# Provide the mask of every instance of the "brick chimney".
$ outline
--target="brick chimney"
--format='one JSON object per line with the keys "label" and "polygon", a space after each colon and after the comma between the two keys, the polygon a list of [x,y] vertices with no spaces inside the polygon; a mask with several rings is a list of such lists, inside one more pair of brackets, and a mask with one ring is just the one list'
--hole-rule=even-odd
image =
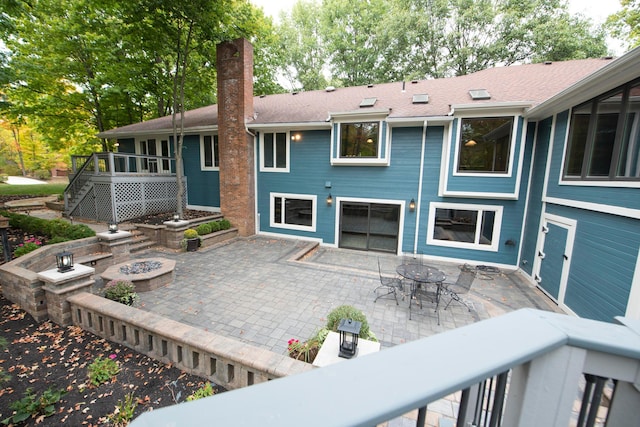
{"label": "brick chimney", "polygon": [[254,137],[246,131],[245,122],[253,117],[253,47],[246,39],[238,39],[233,41],[220,43],[217,47],[218,99],[218,120],[220,187],[220,205],[222,213],[239,231],[240,236],[247,236],[255,234]]}

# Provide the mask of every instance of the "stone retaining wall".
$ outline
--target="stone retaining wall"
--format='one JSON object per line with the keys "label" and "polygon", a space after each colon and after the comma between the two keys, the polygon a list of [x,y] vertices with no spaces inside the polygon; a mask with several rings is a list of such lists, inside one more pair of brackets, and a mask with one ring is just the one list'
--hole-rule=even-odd
{"label": "stone retaining wall", "polygon": [[106,339],[126,346],[162,362],[172,364],[182,370],[209,380],[227,389],[239,388],[315,369],[312,365],[247,344],[166,318],[157,314],[121,304],[89,293],[83,292],[67,298],[71,308],[72,322],[83,329]]}

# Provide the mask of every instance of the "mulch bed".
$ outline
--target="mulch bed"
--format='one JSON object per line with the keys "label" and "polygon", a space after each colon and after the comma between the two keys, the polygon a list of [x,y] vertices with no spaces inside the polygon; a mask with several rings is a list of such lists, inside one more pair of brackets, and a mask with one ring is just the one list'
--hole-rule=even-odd
{"label": "mulch bed", "polygon": [[[6,339],[8,346],[0,351],[0,422],[13,414],[9,407],[11,403],[21,399],[29,387],[37,396],[49,388],[67,391],[55,406],[55,414],[45,418],[30,418],[20,425],[58,426],[62,425],[83,426],[109,425],[107,417],[115,411],[116,407],[130,392],[134,395],[138,404],[134,417],[146,411],[182,402],[192,393],[206,384],[206,380],[186,373],[174,367],[161,363],[121,345],[114,344],[74,326],[61,327],[51,322],[38,323],[29,315],[0,295],[0,337]],[[89,386],[87,368],[98,356],[115,358],[121,370],[111,381],[96,387]],[[216,386],[216,392],[225,391]],[[8,375],[9,379],[1,380]]]}

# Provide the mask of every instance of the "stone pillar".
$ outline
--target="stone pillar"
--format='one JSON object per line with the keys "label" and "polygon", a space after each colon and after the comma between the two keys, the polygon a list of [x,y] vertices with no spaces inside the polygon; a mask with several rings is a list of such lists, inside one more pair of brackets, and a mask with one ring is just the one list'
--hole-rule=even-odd
{"label": "stone pillar", "polygon": [[95,271],[94,268],[85,266],[81,264],[77,264],[72,271],[61,273],[54,269],[48,270],[38,273],[38,278],[46,284],[43,287],[45,292],[47,308],[49,319],[61,326],[67,326],[72,324],[72,316],[70,305],[67,301],[67,297],[83,292],[90,292],[91,287],[95,282],[92,277]]}
{"label": "stone pillar", "polygon": [[130,259],[130,245],[132,242],[132,233],[123,230],[119,230],[113,233],[111,232],[102,232],[97,234],[100,243],[101,251],[112,253],[112,263],[116,264],[124,262]]}
{"label": "stone pillar", "polygon": [[222,214],[237,228],[241,237],[255,234],[255,198],[254,155],[254,137],[246,130],[246,122],[253,119],[253,47],[246,39],[238,39],[233,41],[220,43],[217,47],[219,159],[220,167],[220,204]]}

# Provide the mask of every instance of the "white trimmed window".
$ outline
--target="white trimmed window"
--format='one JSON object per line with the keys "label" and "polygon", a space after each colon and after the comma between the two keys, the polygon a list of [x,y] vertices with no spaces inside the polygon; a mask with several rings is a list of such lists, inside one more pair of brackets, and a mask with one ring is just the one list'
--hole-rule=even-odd
{"label": "white trimmed window", "polygon": [[514,145],[513,140],[515,134],[514,127],[514,116],[507,117],[485,117],[461,118],[460,123],[457,150],[457,159],[456,174],[508,174]]}
{"label": "white trimmed window", "polygon": [[137,154],[148,156],[137,159],[137,167],[139,171],[151,173],[170,173],[170,153],[169,140],[165,137],[166,138],[160,137],[156,138],[138,139],[135,148]]}
{"label": "white trimmed window", "polygon": [[200,153],[201,165],[201,170],[219,170],[218,140],[218,135],[201,135]]}
{"label": "white trimmed window", "polygon": [[289,172],[290,146],[290,136],[289,132],[264,132],[260,134],[260,172]]}
{"label": "white trimmed window", "polygon": [[280,193],[270,193],[270,227],[314,232],[316,229],[317,196],[313,195],[290,194]]}
{"label": "white trimmed window", "polygon": [[490,251],[497,251],[499,247],[500,230],[503,212],[503,206],[442,203],[430,203],[427,240],[427,244],[460,248]]}

